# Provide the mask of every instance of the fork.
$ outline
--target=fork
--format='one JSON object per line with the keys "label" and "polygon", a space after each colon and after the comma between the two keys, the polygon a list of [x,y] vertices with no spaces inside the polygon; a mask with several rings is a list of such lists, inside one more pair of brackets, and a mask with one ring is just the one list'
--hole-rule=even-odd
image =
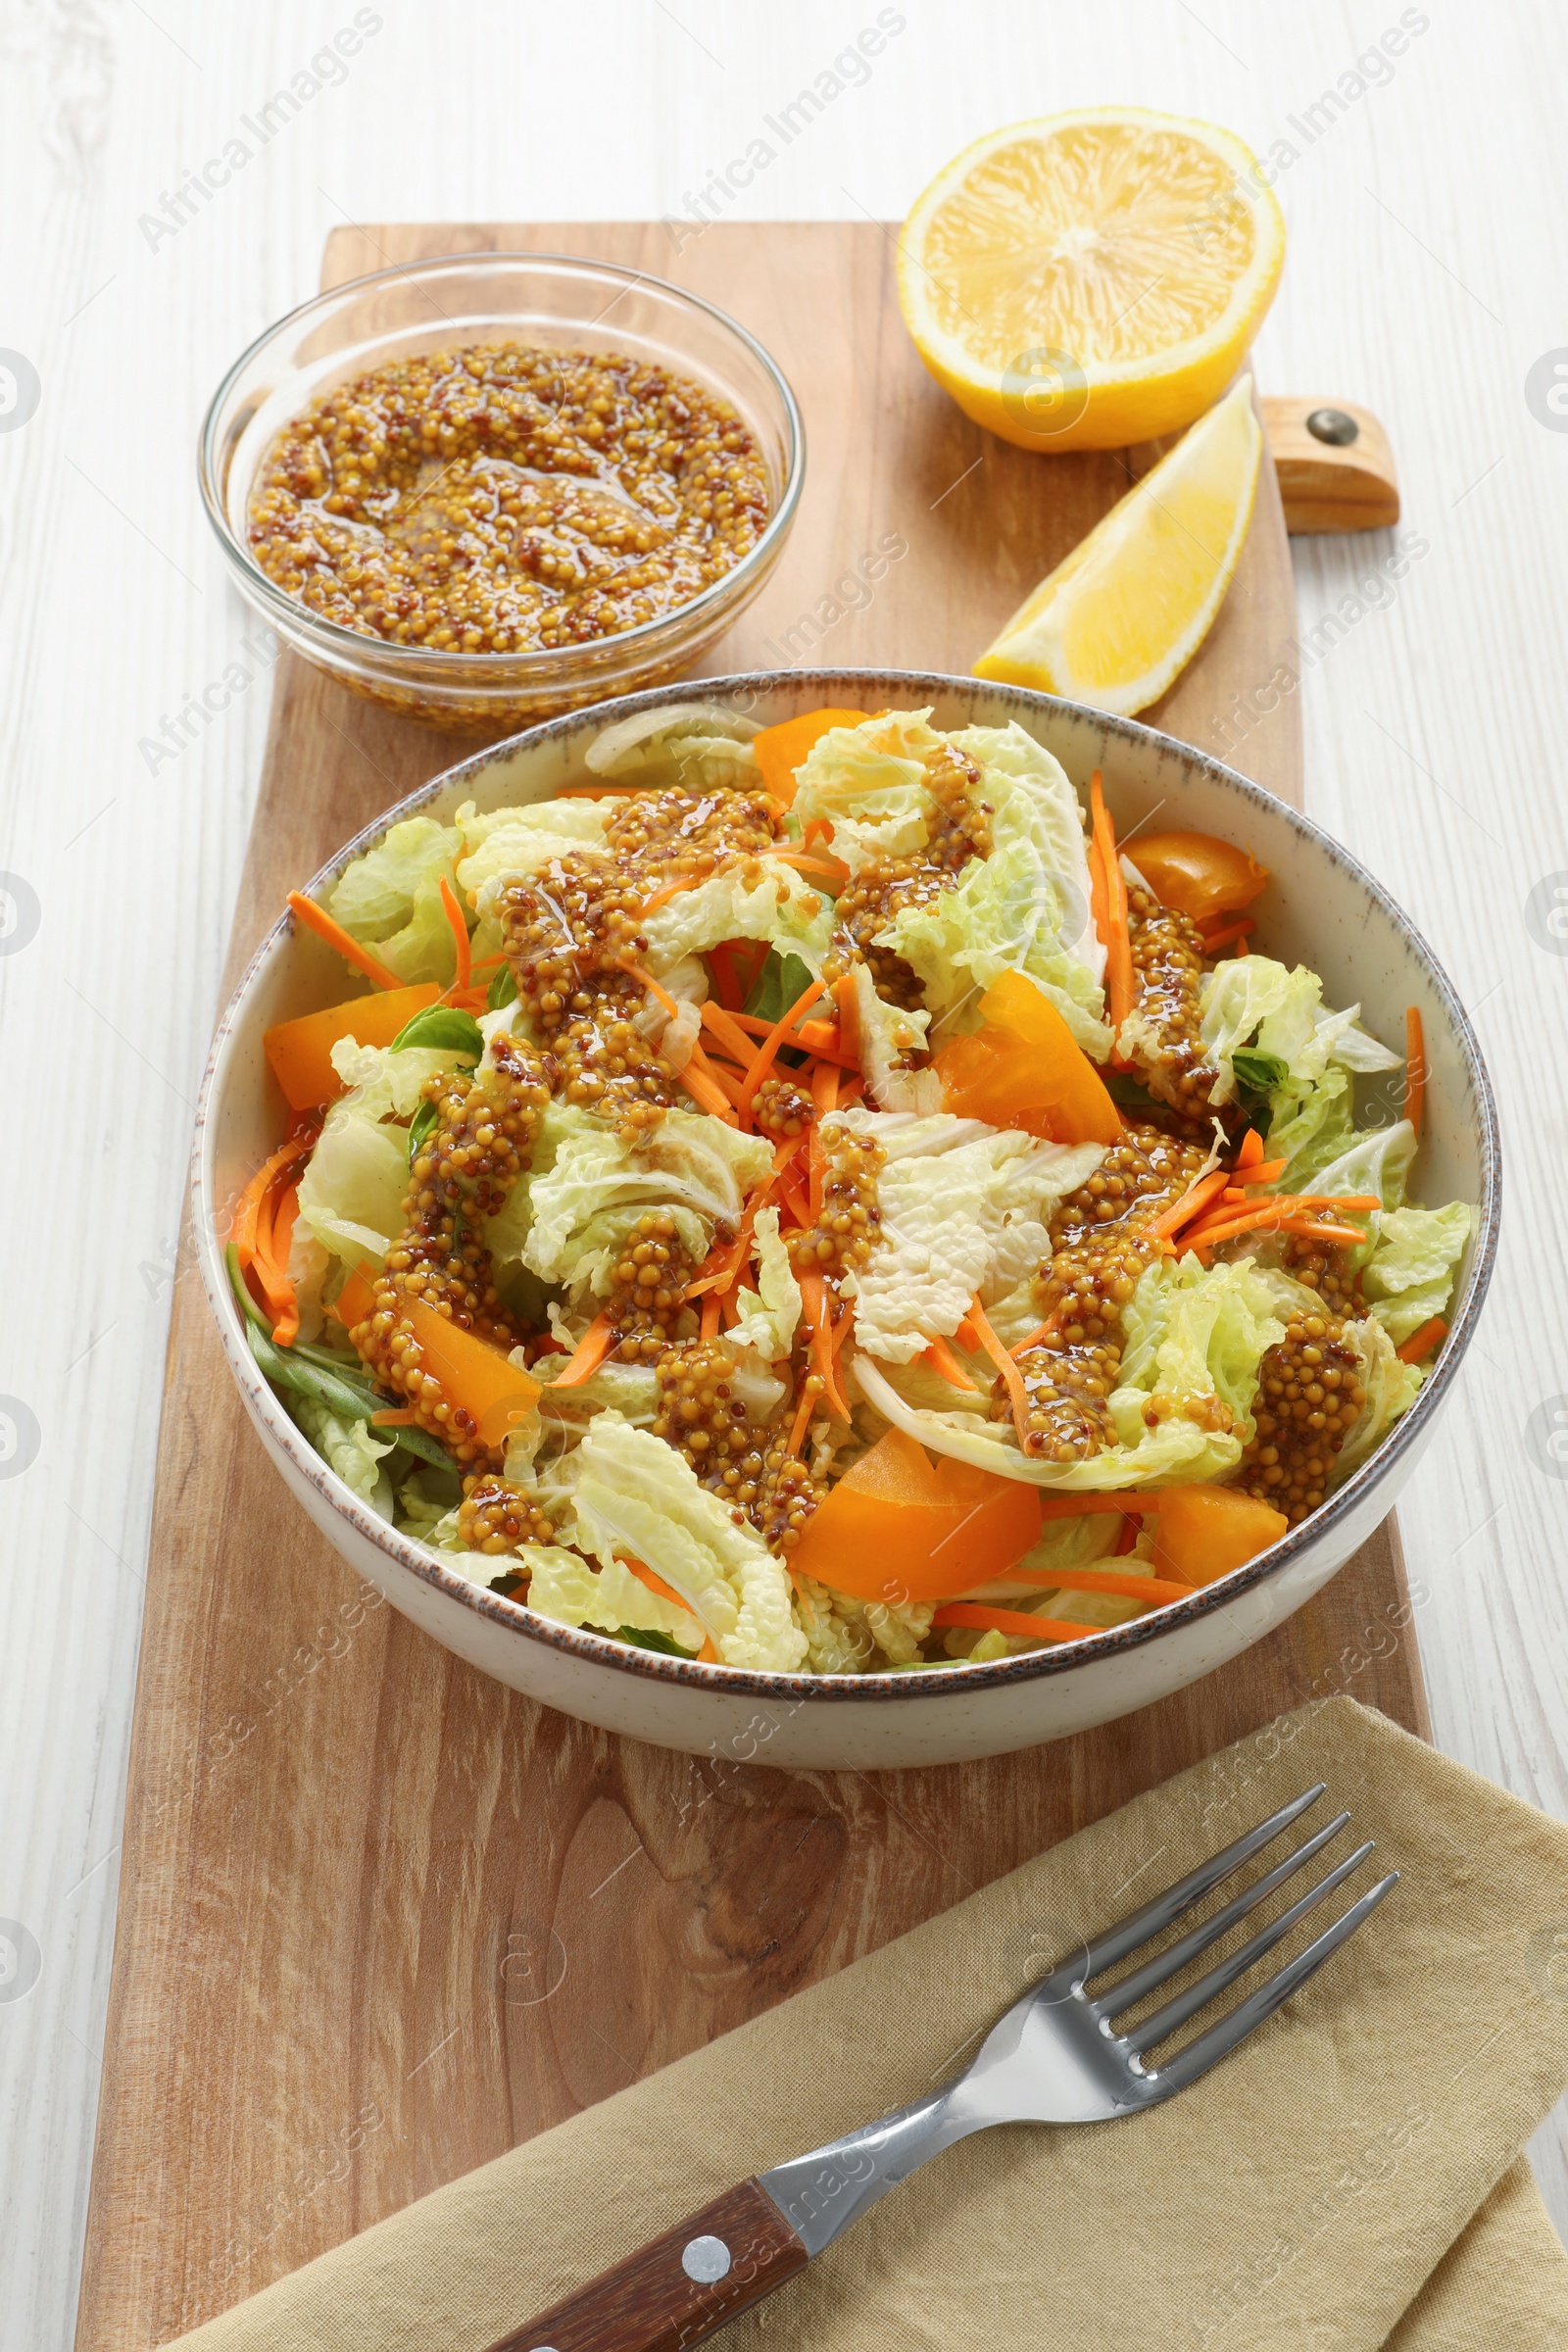
{"label": "fork", "polygon": [[1301,1952],[1163,2063],[1152,2066],[1148,2055],[1242,1977],[1368,1858],[1374,1843],[1363,1843],[1215,1967],[1120,2034],[1112,2025],[1222,1937],[1339,1836],[1351,1818],[1345,1810],[1189,1933],[1091,1998],[1088,1984],[1165,1932],[1316,1803],[1327,1788],[1319,1782],[1037,1981],[1001,2016],[971,2065],[937,2091],[735,2186],[491,2347],[491,2352],[685,2352],[803,2269],[867,2209],[936,2154],[976,2131],[1004,2123],[1082,2124],[1130,2115],[1159,2104],[1197,2082],[1280,2007],[1358,1928],[1398,1882],[1397,1872],[1385,1876]]}

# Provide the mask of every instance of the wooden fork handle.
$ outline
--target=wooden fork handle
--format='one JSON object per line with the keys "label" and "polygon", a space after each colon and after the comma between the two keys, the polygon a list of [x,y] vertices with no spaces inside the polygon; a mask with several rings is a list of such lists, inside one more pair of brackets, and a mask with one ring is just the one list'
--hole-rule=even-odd
{"label": "wooden fork handle", "polygon": [[809,2261],[808,2253],[774,2201],[754,2177],[731,2189],[492,2346],[490,2352],[681,2352],[702,2342],[726,2322],[777,2288]]}

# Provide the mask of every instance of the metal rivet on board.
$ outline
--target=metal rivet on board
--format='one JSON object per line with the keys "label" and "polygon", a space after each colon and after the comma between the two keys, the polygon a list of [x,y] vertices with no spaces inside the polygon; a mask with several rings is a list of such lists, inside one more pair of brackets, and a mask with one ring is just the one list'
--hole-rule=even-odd
{"label": "metal rivet on board", "polygon": [[1338,446],[1348,445],[1357,439],[1360,429],[1356,419],[1344,411],[1332,408],[1323,408],[1311,412],[1305,419],[1306,429],[1321,442]]}

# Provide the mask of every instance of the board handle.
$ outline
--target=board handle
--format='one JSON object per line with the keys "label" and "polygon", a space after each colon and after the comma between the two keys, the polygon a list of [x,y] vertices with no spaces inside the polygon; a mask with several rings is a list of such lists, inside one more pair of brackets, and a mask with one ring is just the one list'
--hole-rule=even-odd
{"label": "board handle", "polygon": [[1394,458],[1386,431],[1372,412],[1351,402],[1337,399],[1264,396],[1261,405],[1265,433],[1276,467],[1288,532],[1295,535],[1390,527],[1399,519],[1400,503]]}
{"label": "board handle", "polygon": [[808,2262],[808,2251],[767,2190],[754,2178],[737,2185],[492,2346],[489,2352],[681,2352],[700,2343],[736,2315],[773,2291]]}

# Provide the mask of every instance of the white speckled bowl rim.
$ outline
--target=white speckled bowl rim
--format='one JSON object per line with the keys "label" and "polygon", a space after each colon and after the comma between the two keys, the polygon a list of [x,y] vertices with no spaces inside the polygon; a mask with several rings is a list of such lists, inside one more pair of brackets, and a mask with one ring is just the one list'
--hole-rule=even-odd
{"label": "white speckled bowl rim", "polygon": [[[1377,880],[1321,827],[1228,765],[1155,729],[1056,698],[950,673],[874,669],[747,671],[641,691],[551,719],[486,748],[435,776],[363,829],[309,882],[308,894],[318,899],[353,858],[460,779],[553,738],[590,732],[636,711],[697,699],[731,705],[785,689],[809,692],[822,706],[872,691],[875,707],[919,706],[944,695],[976,696],[1013,708],[1022,719],[1043,710],[1060,710],[1100,733],[1170,756],[1223,783],[1244,802],[1285,816],[1300,837],[1342,869],[1389,916],[1425,971],[1451,1024],[1472,1094],[1482,1168],[1480,1218],[1464,1288],[1438,1364],[1411,1408],[1364,1464],[1298,1528],[1263,1553],[1184,1600],[1164,1605],[1123,1625],[1013,1658],[905,1673],[844,1676],[760,1672],[638,1649],[597,1633],[563,1626],[472,1582],[396,1532],[330,1471],[288,1415],[251,1354],[220,1247],[198,1250],[203,1279],[229,1367],[246,1400],[274,1443],[331,1509],[398,1566],[514,1635],[628,1674],[763,1698],[827,1705],[869,1700],[902,1706],[1044,1678],[1102,1662],[1202,1618],[1288,1568],[1361,1506],[1405,1452],[1419,1446],[1453,1382],[1475,1329],[1495,1262],[1500,1203],[1500,1148],[1494,1098],[1478,1042],[1450,981],[1422,936]],[[261,968],[293,933],[294,917],[285,910],[257,949],[217,1028],[198,1102],[192,1184],[197,1235],[212,1233],[201,1161],[218,1062]]]}

